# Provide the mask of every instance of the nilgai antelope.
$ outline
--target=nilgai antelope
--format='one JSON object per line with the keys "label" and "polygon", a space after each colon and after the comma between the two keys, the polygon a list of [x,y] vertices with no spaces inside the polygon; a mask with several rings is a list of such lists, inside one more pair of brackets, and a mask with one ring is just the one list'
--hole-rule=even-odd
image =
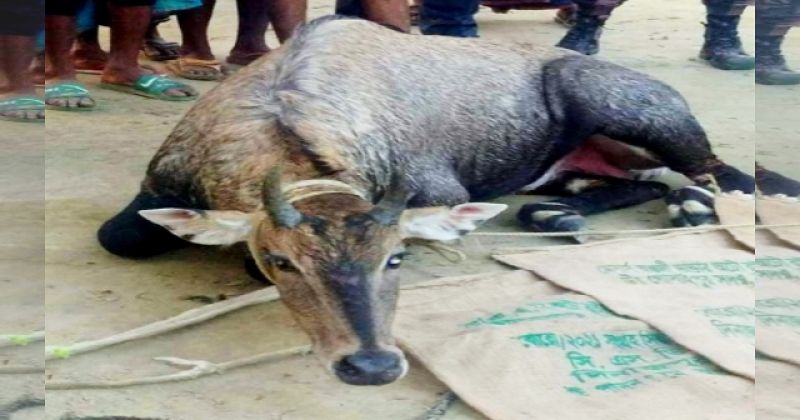
{"label": "nilgai antelope", "polygon": [[[495,42],[403,34],[364,20],[328,16],[303,25],[286,45],[240,71],[203,97],[176,127],[152,160],[138,196],[124,209],[101,227],[98,240],[110,252],[135,259],[160,254],[188,242],[212,245],[246,243],[261,272],[277,286],[284,302],[310,337],[316,354],[337,377],[350,385],[388,384],[404,375],[408,365],[391,334],[404,241],[411,238],[440,241],[456,239],[502,211],[506,206],[479,202],[523,190],[558,189],[570,196],[523,207],[518,216],[527,229],[581,231],[587,214],[666,197],[674,222],[682,226],[713,222],[713,195],[702,186],[714,181],[725,191],[753,192],[753,178],[721,162],[712,152],[706,135],[677,91],[640,73],[562,49],[499,44]],[[697,184],[670,193],[661,183],[638,180],[637,172],[662,166],[684,174]]]}

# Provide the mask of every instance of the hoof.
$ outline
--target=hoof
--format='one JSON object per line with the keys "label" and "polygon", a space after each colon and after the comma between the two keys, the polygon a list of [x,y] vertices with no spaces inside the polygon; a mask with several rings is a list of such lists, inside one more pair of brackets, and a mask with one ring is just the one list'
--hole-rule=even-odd
{"label": "hoof", "polygon": [[689,186],[671,192],[666,198],[670,219],[673,226],[678,227],[687,227],[713,224],[718,221],[714,208],[714,195],[711,191],[699,186]]}
{"label": "hoof", "polygon": [[538,232],[580,232],[586,229],[586,219],[570,206],[558,203],[550,203],[544,202],[525,205],[520,210],[517,216],[519,221],[528,229]]}

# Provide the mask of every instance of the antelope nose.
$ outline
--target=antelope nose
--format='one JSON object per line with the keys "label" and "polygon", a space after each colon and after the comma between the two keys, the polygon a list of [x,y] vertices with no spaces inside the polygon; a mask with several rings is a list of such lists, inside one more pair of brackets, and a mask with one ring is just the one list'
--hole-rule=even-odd
{"label": "antelope nose", "polygon": [[335,364],[335,371],[338,378],[344,382],[353,385],[381,385],[391,383],[401,375],[403,370],[401,357],[395,353],[386,351],[370,350],[363,350],[345,357]]}

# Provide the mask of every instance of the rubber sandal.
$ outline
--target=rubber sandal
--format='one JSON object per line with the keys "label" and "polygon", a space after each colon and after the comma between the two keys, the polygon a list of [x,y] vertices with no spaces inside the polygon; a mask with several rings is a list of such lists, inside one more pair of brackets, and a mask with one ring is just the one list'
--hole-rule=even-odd
{"label": "rubber sandal", "polygon": [[[47,109],[74,112],[83,112],[93,110],[95,106],[94,100],[89,93],[88,89],[80,83],[75,81],[63,81],[52,83],[46,85],[44,91],[44,99]],[[47,103],[49,100],[56,99],[69,99],[67,98],[80,99],[87,98],[92,100],[93,104],[87,107],[71,107],[51,105]]]}
{"label": "rubber sandal", "polygon": [[222,66],[217,60],[204,60],[186,57],[182,57],[178,59],[168,62],[166,67],[173,75],[187,79],[193,80],[210,81],[215,81],[220,80],[223,76]]}
{"label": "rubber sandal", "polygon": [[190,96],[178,96],[168,95],[164,93],[167,90],[175,88],[189,89],[194,92],[192,87],[184,83],[173,80],[163,75],[147,74],[138,78],[132,85],[109,83],[104,82],[100,84],[100,88],[137,95],[149,98],[170,101],[190,101],[197,98],[197,92]]}
{"label": "rubber sandal", "polygon": [[[40,98],[33,96],[17,96],[4,99],[0,99],[0,113],[12,111],[22,111],[29,110],[36,111],[45,111],[45,102]],[[45,123],[45,118],[32,118],[34,119],[11,117],[0,114],[0,120],[31,123]]]}
{"label": "rubber sandal", "polygon": [[166,61],[178,59],[180,56],[180,47],[178,43],[160,40],[145,40],[141,48],[142,54],[148,59],[154,61]]}

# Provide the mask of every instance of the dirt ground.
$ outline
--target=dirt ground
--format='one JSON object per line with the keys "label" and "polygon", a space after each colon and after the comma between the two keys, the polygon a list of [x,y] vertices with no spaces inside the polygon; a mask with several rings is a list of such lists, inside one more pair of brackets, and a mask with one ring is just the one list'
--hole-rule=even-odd
{"label": "dirt ground", "polygon": [[[172,316],[201,304],[186,299],[196,295],[240,294],[260,287],[244,273],[238,251],[198,248],[187,249],[147,261],[127,261],[104,253],[93,237],[98,226],[132,199],[150,157],[190,104],[160,102],[97,89],[98,79],[85,77],[100,105],[94,113],[48,112],[47,129],[0,122],[0,136],[4,152],[0,157],[0,213],[5,221],[0,236],[0,285],[3,289],[0,333],[32,331],[47,326],[47,344],[54,345],[101,337]],[[273,364],[263,364],[189,382],[110,390],[47,392],[47,408],[21,411],[14,419],[57,419],[68,413],[83,416],[122,415],[180,420],[199,419],[411,419],[423,413],[446,387],[415,362],[408,376],[396,384],[376,388],[347,387],[327,375],[313,357],[299,357]],[[800,87],[752,87],[753,72],[724,72],[709,68],[695,58],[701,42],[703,9],[699,0],[646,1],[635,0],[618,10],[606,28],[600,57],[646,72],[674,86],[686,96],[722,158],[752,173],[756,139],[761,162],[799,178],[798,157]],[[55,379],[104,379],[146,376],[173,371],[150,360],[158,356],[223,361],[305,343],[305,338],[279,302],[247,309],[191,328],[48,364],[46,376]],[[507,247],[567,243],[559,240],[481,237],[463,241],[469,260],[457,265],[419,248],[402,270],[403,282],[410,283],[436,277],[504,269],[489,259],[492,252]],[[487,39],[553,45],[565,30],[551,21],[553,12],[513,12],[502,16],[483,9],[479,16],[482,36]],[[664,203],[653,202],[639,207],[590,218],[592,229],[655,227],[666,226]],[[211,29],[213,44],[221,59],[232,45],[236,27],[234,2],[220,2]],[[42,396],[42,379],[37,375],[5,375],[0,378],[0,406],[24,394]],[[41,364],[42,345],[15,349],[0,349],[0,364]],[[515,205],[484,231],[517,231],[513,218],[516,206],[536,198],[515,196],[504,200]],[[483,416],[458,402],[444,419],[479,419]],[[795,31],[785,49],[800,68],[800,31]],[[742,26],[747,50],[752,51],[753,13],[749,10]],[[330,13],[332,1],[311,1],[312,16]],[[172,40],[180,37],[172,22],[163,31]],[[215,84],[196,81],[194,85],[204,92]]]}

